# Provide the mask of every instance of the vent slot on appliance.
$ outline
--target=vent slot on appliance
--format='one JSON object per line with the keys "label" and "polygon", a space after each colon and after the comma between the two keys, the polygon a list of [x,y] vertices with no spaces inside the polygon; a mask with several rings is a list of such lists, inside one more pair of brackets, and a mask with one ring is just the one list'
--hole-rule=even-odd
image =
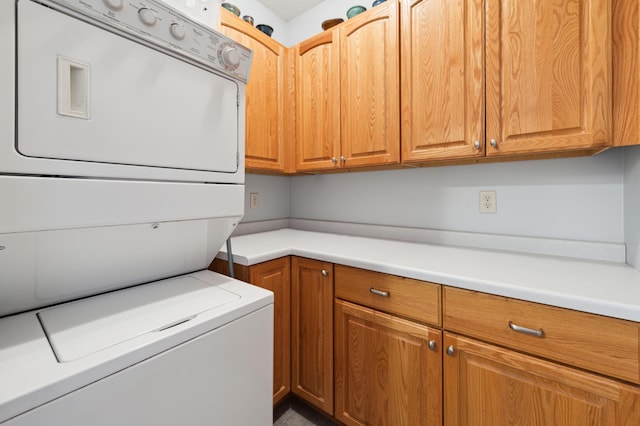
{"label": "vent slot on appliance", "polygon": [[57,82],[57,112],[61,115],[90,120],[90,65],[68,58],[62,56],[58,56],[57,65],[58,65]]}

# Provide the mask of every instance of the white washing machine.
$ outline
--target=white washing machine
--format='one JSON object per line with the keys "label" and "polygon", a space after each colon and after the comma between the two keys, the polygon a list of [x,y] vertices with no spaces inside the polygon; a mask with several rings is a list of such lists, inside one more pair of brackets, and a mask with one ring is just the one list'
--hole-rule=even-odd
{"label": "white washing machine", "polygon": [[244,92],[253,52],[158,0],[10,0],[0,2],[0,225],[0,425],[267,425],[272,423],[273,297],[270,292],[205,270],[241,218],[244,210]]}

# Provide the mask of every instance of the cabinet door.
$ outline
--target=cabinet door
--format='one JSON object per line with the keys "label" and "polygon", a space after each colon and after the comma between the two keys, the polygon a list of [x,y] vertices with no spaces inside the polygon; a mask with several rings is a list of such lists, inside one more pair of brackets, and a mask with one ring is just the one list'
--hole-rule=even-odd
{"label": "cabinet door", "polygon": [[344,159],[342,166],[347,167],[398,163],[400,139],[399,124],[399,18],[397,1],[387,1],[365,13],[348,21],[339,28],[341,67],[340,71],[341,85],[341,149]]}
{"label": "cabinet door", "polygon": [[592,374],[538,359],[530,356],[451,334],[445,332],[444,347],[453,349],[453,355],[444,355],[445,411],[445,426],[467,425],[486,426],[521,424],[532,426],[616,426],[640,424],[640,389]]}
{"label": "cabinet door", "polygon": [[292,257],[292,325],[292,392],[331,415],[333,414],[333,264],[302,258]]}
{"label": "cabinet door", "polygon": [[640,63],[638,55],[640,48],[640,25],[638,25],[638,19],[640,12],[640,1],[614,0],[612,8],[613,19],[612,24],[613,63],[613,128],[614,145],[621,146],[640,144]]}
{"label": "cabinet door", "polygon": [[484,0],[414,0],[403,2],[401,23],[402,55],[402,148],[403,162],[455,158],[484,155]]}
{"label": "cabinet door", "polygon": [[221,9],[221,32],[254,51],[249,81],[246,87],[245,163],[246,169],[259,169],[283,171],[285,167],[285,100],[287,84],[287,67],[286,48],[226,10]]}
{"label": "cabinet door", "polygon": [[291,348],[290,333],[290,257],[285,257],[258,264],[250,267],[250,283],[274,292],[274,335],[273,398],[274,406],[290,392],[291,387],[290,372],[290,352]]}
{"label": "cabinet door", "polygon": [[486,35],[486,122],[487,155],[495,155],[565,150],[603,146],[611,143],[611,37],[610,32],[611,10],[610,0],[540,0],[534,1],[486,0],[487,10]]}
{"label": "cabinet door", "polygon": [[[442,377],[441,332],[423,325],[346,302],[336,300],[335,308],[335,418],[347,425],[442,425]],[[431,342],[433,350],[429,348]]]}
{"label": "cabinet door", "polygon": [[296,171],[336,168],[340,166],[338,160],[340,156],[340,91],[339,68],[339,46],[337,40],[337,31],[326,31],[302,43],[295,48],[296,64]]}

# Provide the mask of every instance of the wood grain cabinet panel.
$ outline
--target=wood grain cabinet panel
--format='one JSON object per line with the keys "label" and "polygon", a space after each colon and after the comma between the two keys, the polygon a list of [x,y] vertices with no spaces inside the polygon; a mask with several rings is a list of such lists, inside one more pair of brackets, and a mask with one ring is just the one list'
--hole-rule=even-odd
{"label": "wood grain cabinet panel", "polygon": [[441,331],[422,325],[340,300],[335,301],[335,366],[336,370],[335,417],[346,425],[428,425],[438,426],[442,424],[442,388]]}
{"label": "wood grain cabinet panel", "polygon": [[611,25],[611,0],[544,0],[532,1],[486,0],[486,121],[487,155],[498,155],[576,149],[610,145],[612,128]]}
{"label": "wood grain cabinet panel", "polygon": [[349,21],[338,28],[340,41],[341,121],[341,137],[343,162],[342,166],[349,167],[398,163],[400,159],[399,100],[399,7],[397,1],[388,1]]}
{"label": "wood grain cabinet panel", "polygon": [[[493,295],[448,287],[444,291],[444,327],[449,330],[578,367],[636,383],[640,383],[640,327],[638,323]],[[539,336],[513,330],[517,327],[522,327],[540,334]]]}
{"label": "wood grain cabinet panel", "polygon": [[480,0],[414,0],[402,2],[401,30],[402,68],[402,157],[404,162],[479,156],[484,156],[484,2]]}
{"label": "wood grain cabinet panel", "polygon": [[445,332],[444,347],[450,351],[444,355],[445,397],[445,426],[487,426],[525,424],[531,426],[630,426],[640,424],[640,389],[613,380],[548,362],[523,354],[476,341]]}
{"label": "wood grain cabinet panel", "polygon": [[300,171],[339,167],[340,147],[340,122],[339,45],[336,31],[326,31],[294,47],[295,48],[296,66],[296,134],[297,138],[296,151],[296,170]]}
{"label": "wood grain cabinet panel", "polygon": [[400,160],[399,89],[399,17],[397,0],[390,0],[300,44],[295,48],[296,64],[296,171],[304,171],[398,164]]}
{"label": "wood grain cabinet panel", "polygon": [[329,414],[333,414],[333,264],[304,258],[292,257],[292,322],[292,392],[308,402]]}
{"label": "wood grain cabinet panel", "polygon": [[291,389],[290,360],[291,347],[290,332],[291,305],[290,300],[290,257],[285,257],[254,265],[250,267],[250,283],[274,292],[274,333],[273,400],[274,406],[288,395]]}
{"label": "wood grain cabinet panel", "polygon": [[220,23],[222,33],[253,50],[253,57],[249,81],[246,88],[245,163],[247,169],[279,171],[287,171],[289,158],[288,125],[290,113],[286,108],[291,106],[289,101],[290,71],[288,60],[288,49],[276,41],[240,19],[222,7]]}
{"label": "wood grain cabinet panel", "polygon": [[640,9],[640,0],[613,0],[613,23],[612,27],[613,49],[613,101],[614,129],[613,133],[615,146],[623,146],[640,144]]}
{"label": "wood grain cabinet panel", "polygon": [[611,0],[453,0],[413,0],[403,2],[402,21],[402,144],[403,162],[412,162],[492,156],[525,155],[574,151],[593,152],[612,144],[612,92]]}
{"label": "wood grain cabinet panel", "polygon": [[441,285],[387,274],[341,265],[335,265],[335,297],[373,308],[377,310],[429,324],[441,326]]}

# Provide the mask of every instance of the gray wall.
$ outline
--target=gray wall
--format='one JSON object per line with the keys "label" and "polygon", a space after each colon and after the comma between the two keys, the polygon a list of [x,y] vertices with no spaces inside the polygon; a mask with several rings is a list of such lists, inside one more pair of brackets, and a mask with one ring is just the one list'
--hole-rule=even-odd
{"label": "gray wall", "polygon": [[624,219],[625,241],[627,249],[627,262],[637,269],[640,269],[640,146],[624,148]]}
{"label": "gray wall", "polygon": [[[291,217],[301,219],[313,219],[484,233],[620,243],[624,241],[622,150],[612,150],[595,157],[426,168],[402,170],[294,177],[291,183]],[[479,214],[479,190],[495,190],[497,194],[497,214]]]}
{"label": "gray wall", "polygon": [[[288,218],[290,215],[290,178],[285,176],[275,176],[251,174],[246,174],[245,202],[245,213],[242,222],[244,223]],[[259,195],[259,207],[255,209],[250,209],[249,198],[251,192],[257,192]]]}

